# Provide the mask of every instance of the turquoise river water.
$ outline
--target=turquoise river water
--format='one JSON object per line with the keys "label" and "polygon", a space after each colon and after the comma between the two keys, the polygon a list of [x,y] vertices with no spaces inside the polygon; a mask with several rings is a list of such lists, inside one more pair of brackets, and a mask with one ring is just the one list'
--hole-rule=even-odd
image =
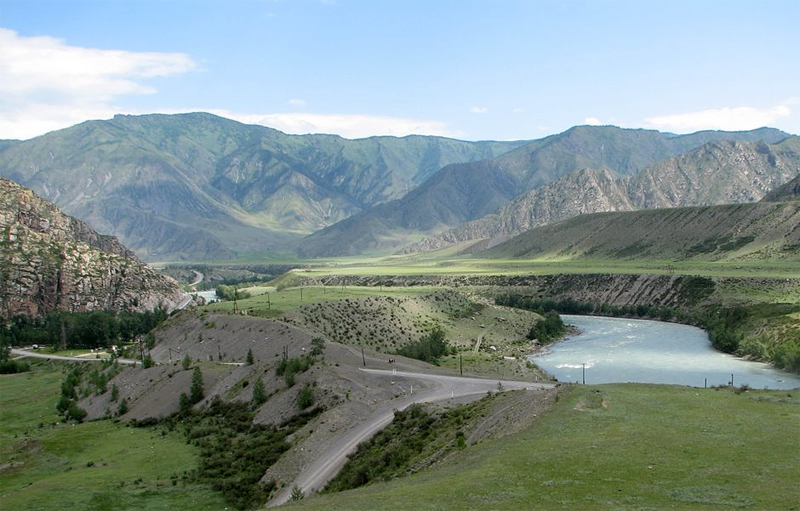
{"label": "turquoise river water", "polygon": [[691,326],[656,321],[570,315],[561,315],[564,322],[579,328],[579,333],[551,346],[546,354],[531,357],[532,361],[560,381],[591,384],[628,382],[674,384],[698,387],[728,385],[732,382],[734,386],[748,385],[752,388],[789,389],[800,387],[800,377],[777,369],[769,364],[749,361],[716,351],[711,345],[705,331]]}

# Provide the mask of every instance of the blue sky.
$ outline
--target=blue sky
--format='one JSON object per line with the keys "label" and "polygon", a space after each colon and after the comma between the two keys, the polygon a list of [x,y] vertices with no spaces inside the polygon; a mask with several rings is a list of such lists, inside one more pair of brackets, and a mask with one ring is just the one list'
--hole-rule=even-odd
{"label": "blue sky", "polygon": [[0,138],[28,138],[87,120],[109,118],[117,113],[208,111],[245,122],[267,125],[291,133],[326,132],[353,138],[375,135],[433,134],[472,140],[536,139],[581,124],[606,124],[684,133],[705,129],[749,129],[767,125],[800,134],[800,0],[759,0],[607,0],[516,1],[506,0],[0,0]]}

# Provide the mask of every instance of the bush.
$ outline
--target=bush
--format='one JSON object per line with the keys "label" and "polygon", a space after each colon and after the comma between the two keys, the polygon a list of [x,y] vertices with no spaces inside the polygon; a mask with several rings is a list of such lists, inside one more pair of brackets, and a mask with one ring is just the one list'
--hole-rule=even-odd
{"label": "bush", "polygon": [[267,396],[265,386],[263,380],[259,377],[256,381],[253,390],[253,395],[252,399],[253,407],[257,408],[267,401]]}
{"label": "bush", "polygon": [[306,383],[298,394],[297,403],[300,408],[303,409],[309,408],[314,402],[314,396],[312,387],[307,383]]}
{"label": "bush", "polygon": [[530,330],[527,336],[528,339],[537,339],[542,343],[549,343],[561,337],[566,331],[566,326],[557,312],[551,310],[544,315],[543,319],[537,322]]}
{"label": "bush", "polygon": [[65,415],[66,420],[73,420],[77,422],[82,422],[87,415],[87,411],[81,408],[74,402],[70,402]]}
{"label": "bush", "polygon": [[0,363],[0,374],[13,374],[17,373],[26,372],[30,370],[29,363],[12,360],[5,360]]}
{"label": "bush", "polygon": [[117,416],[121,416],[125,415],[128,411],[128,403],[127,398],[123,398],[123,400],[119,403],[117,411]]}
{"label": "bush", "polygon": [[440,358],[449,352],[449,348],[445,338],[445,334],[443,330],[437,326],[428,334],[418,341],[404,346],[397,350],[397,354],[411,358],[421,360],[433,364],[438,364]]}

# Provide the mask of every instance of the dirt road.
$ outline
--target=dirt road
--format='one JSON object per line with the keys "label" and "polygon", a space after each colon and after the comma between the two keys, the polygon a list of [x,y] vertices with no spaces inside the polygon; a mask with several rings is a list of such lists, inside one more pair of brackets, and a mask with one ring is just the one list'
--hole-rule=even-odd
{"label": "dirt road", "polygon": [[[497,391],[501,386],[503,390],[514,390],[551,388],[556,384],[546,383],[535,383],[505,380],[487,379],[396,371],[365,369],[360,370],[389,378],[399,385],[404,386],[411,394],[407,397],[378,407],[375,412],[350,430],[344,431],[329,449],[304,468],[292,484],[288,485],[268,503],[268,507],[278,506],[290,500],[293,487],[297,486],[307,495],[319,490],[338,473],[347,460],[347,455],[354,451],[360,443],[368,439],[391,422],[396,410],[401,410],[415,403],[442,401],[453,398],[484,395],[489,391]],[[417,389],[425,389],[413,392],[414,383],[420,384]]]}
{"label": "dirt road", "polygon": [[[89,362],[97,362],[108,361],[108,358],[69,357],[50,354],[32,351],[16,349],[12,349],[10,354],[20,357],[28,357],[66,361]],[[131,359],[117,358],[117,362],[121,364],[136,365],[139,361]]]}

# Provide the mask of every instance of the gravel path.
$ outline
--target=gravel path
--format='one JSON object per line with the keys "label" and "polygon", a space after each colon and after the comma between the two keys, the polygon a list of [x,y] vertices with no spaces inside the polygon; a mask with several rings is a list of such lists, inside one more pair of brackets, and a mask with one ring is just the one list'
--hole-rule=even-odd
{"label": "gravel path", "polygon": [[287,485],[268,503],[268,507],[278,506],[289,501],[293,489],[296,485],[307,495],[322,489],[327,482],[334,477],[347,461],[347,455],[353,452],[359,444],[369,438],[392,421],[395,411],[404,409],[414,403],[443,401],[448,399],[469,396],[483,396],[489,391],[497,391],[500,386],[505,390],[542,389],[553,388],[556,384],[548,383],[533,383],[507,380],[487,379],[396,371],[368,369],[360,369],[368,373],[391,379],[399,385],[405,384],[410,391],[415,382],[424,384],[425,390],[414,393],[398,401],[394,400],[381,406],[373,413],[350,429],[342,432],[329,448],[303,469],[291,485]]}

